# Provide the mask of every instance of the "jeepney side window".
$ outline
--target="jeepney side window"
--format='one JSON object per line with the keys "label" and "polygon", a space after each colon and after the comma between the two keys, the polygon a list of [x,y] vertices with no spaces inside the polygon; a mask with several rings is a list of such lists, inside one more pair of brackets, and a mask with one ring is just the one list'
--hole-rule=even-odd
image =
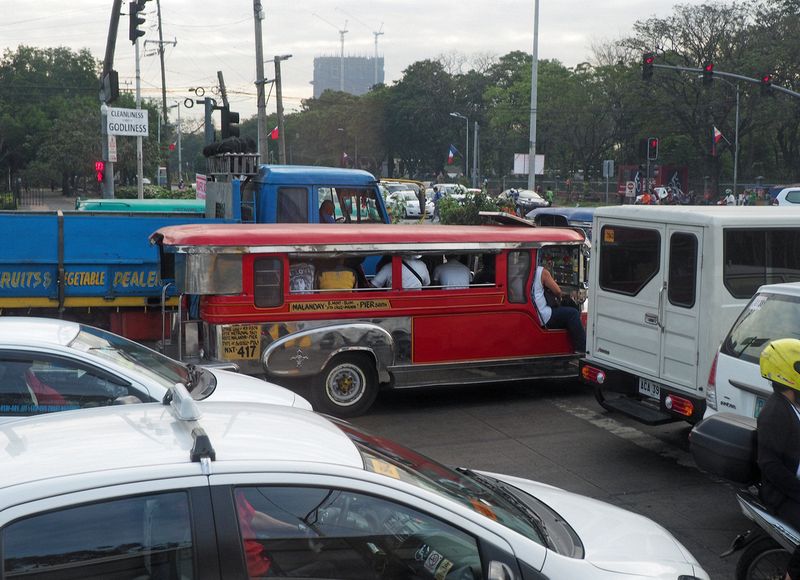
{"label": "jeepney side window", "polygon": [[688,233],[673,233],[670,238],[669,262],[668,297],[671,304],[687,308],[692,308],[695,302],[698,253],[698,241],[695,235]]}
{"label": "jeepney side window", "polygon": [[600,244],[599,285],[604,290],[631,296],[637,295],[660,270],[661,235],[657,230],[608,225],[601,228]]}
{"label": "jeepney side window", "polygon": [[254,302],[256,307],[266,308],[280,306],[283,302],[283,271],[281,259],[275,258],[258,258],[254,260]]}
{"label": "jeepney side window", "polygon": [[513,251],[508,253],[508,298],[510,303],[526,303],[528,300],[527,283],[530,273],[531,259],[529,251]]}
{"label": "jeepney side window", "polygon": [[278,189],[277,202],[277,223],[309,223],[308,208],[308,192],[306,188],[300,187],[282,187]]}

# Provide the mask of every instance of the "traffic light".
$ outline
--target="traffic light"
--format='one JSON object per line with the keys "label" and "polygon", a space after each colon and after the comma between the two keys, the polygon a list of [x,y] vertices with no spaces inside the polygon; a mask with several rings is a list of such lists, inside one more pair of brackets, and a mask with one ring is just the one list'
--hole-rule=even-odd
{"label": "traffic light", "polygon": [[133,44],[137,39],[145,34],[145,31],[139,29],[140,25],[144,24],[145,18],[138,15],[144,8],[146,0],[135,1],[129,2],[129,38]]}
{"label": "traffic light", "polygon": [[656,160],[658,156],[658,148],[659,142],[658,138],[652,137],[648,138],[647,159],[650,160]]}
{"label": "traffic light", "polygon": [[96,181],[101,184],[104,182],[105,172],[105,161],[101,160],[97,160],[99,161],[95,161],[95,167]]}
{"label": "traffic light", "polygon": [[642,67],[642,80],[650,80],[653,75],[653,67],[655,56],[653,52],[648,52],[643,54]]}
{"label": "traffic light", "polygon": [[760,91],[762,96],[772,95],[772,88],[771,90],[772,82],[772,78],[771,74],[767,73],[762,75],[760,79]]}
{"label": "traffic light", "polygon": [[703,84],[707,86],[713,84],[714,66],[713,62],[708,61],[703,64]]}
{"label": "traffic light", "polygon": [[238,124],[240,120],[239,112],[231,112],[228,106],[221,109],[221,135],[223,140],[229,137],[239,137],[240,133]]}

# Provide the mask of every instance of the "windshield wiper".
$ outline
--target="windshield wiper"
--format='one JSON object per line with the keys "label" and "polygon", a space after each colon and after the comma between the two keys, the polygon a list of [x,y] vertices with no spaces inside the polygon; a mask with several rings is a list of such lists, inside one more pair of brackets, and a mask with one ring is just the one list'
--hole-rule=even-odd
{"label": "windshield wiper", "polygon": [[756,347],[761,346],[770,340],[769,338],[763,338],[755,336],[747,337],[746,336],[741,345],[736,345],[742,347],[738,350],[733,349],[737,358],[740,358],[746,349],[752,346]]}
{"label": "windshield wiper", "polygon": [[523,513],[539,534],[550,549],[555,549],[543,520],[540,516],[514,493],[508,489],[506,485],[499,481],[479,474],[467,468],[456,468],[457,471],[473,479],[496,493]]}

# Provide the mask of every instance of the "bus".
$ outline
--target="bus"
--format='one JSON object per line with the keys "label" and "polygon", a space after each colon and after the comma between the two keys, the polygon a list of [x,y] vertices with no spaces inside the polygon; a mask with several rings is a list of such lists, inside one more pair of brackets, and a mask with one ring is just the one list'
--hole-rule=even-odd
{"label": "bus", "polygon": [[[325,225],[268,224],[208,225],[164,227],[151,237],[159,247],[163,276],[174,279],[180,293],[200,296],[198,327],[203,340],[196,352],[184,352],[183,357],[202,353],[208,362],[233,362],[242,372],[275,380],[302,378],[311,382],[311,399],[315,410],[342,417],[366,413],[381,389],[576,377],[578,359],[565,330],[548,330],[542,325],[529,293],[537,264],[547,265],[559,285],[580,306],[586,298],[586,260],[589,248],[582,232],[570,229],[504,225],[464,226],[357,224]],[[402,288],[404,258],[421,260],[433,276],[437,265],[454,258],[469,266],[471,281],[467,287],[456,288],[433,284],[415,289]],[[329,272],[357,271],[359,263],[381,257],[391,264],[393,282],[391,288],[374,288],[366,276],[357,276],[339,286],[331,285]]]}

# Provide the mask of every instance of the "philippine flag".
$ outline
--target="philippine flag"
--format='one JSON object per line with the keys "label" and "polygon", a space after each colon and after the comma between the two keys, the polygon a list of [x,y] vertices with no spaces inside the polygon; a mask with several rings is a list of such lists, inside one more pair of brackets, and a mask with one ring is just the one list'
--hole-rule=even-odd
{"label": "philippine flag", "polygon": [[448,165],[452,165],[454,160],[454,156],[459,155],[459,153],[455,146],[451,144],[449,148],[448,158],[448,162],[447,160]]}

